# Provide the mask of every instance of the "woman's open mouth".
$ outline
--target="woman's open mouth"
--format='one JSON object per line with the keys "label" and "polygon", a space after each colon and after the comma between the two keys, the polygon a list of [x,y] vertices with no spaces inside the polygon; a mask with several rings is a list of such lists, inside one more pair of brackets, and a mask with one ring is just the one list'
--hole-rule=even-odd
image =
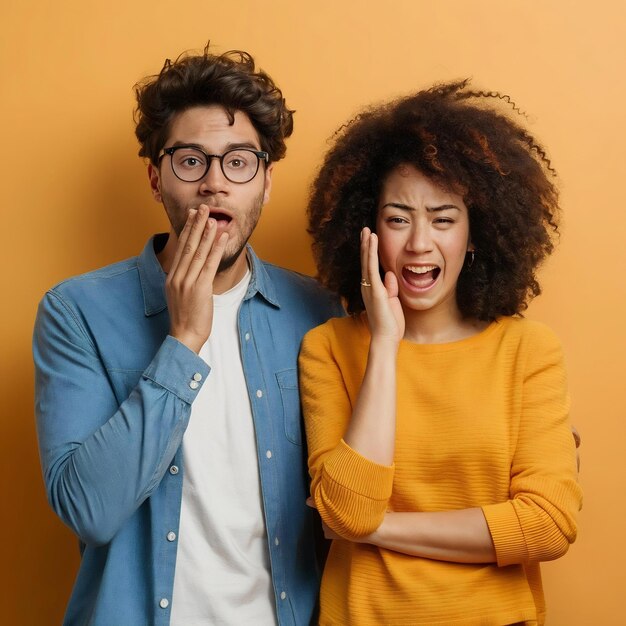
{"label": "woman's open mouth", "polygon": [[415,289],[424,290],[429,288],[436,282],[441,270],[437,265],[407,265],[402,268],[402,275],[406,283]]}

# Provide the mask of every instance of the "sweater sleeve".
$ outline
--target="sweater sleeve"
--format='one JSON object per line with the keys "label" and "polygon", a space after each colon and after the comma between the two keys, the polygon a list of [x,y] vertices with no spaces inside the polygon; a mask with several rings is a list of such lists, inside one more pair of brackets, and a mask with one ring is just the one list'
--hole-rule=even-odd
{"label": "sweater sleeve", "polygon": [[569,402],[562,351],[557,338],[545,326],[533,325],[535,330],[529,340],[525,352],[526,365],[524,371],[521,412],[516,445],[512,458],[510,496],[508,501],[483,507],[496,551],[498,565],[503,566],[531,561],[555,560],[565,553],[577,534],[576,517],[582,503],[582,496],[577,477],[574,442],[568,420]]}
{"label": "sweater sleeve", "polygon": [[306,430],[309,454],[308,462],[311,479],[311,494],[322,519],[334,532],[347,539],[355,539],[369,534],[378,528],[384,517],[392,490],[394,467],[377,464],[360,455],[345,443],[342,438],[352,415],[352,403],[346,381],[334,353],[328,324],[309,332],[304,338],[299,361],[301,398]]}

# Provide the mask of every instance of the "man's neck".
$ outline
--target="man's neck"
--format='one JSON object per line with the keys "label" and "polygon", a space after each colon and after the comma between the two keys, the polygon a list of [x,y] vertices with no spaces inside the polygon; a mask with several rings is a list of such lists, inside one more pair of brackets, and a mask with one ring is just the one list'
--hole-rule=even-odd
{"label": "man's neck", "polygon": [[163,270],[166,274],[169,273],[172,264],[175,256],[178,240],[178,239],[172,230],[168,235],[167,240],[163,248],[155,254]]}
{"label": "man's neck", "polygon": [[213,284],[213,294],[219,295],[228,291],[237,285],[244,277],[248,269],[248,262],[246,248],[244,248],[235,262],[228,269],[218,272],[215,277]]}
{"label": "man's neck", "polygon": [[[213,293],[219,295],[229,290],[239,283],[245,275],[248,268],[248,264],[246,248],[244,247],[236,261],[228,268],[216,274],[213,285]],[[157,258],[164,272],[169,273],[174,260],[178,244],[178,238],[172,230],[169,234],[167,241],[162,250],[157,253]]]}

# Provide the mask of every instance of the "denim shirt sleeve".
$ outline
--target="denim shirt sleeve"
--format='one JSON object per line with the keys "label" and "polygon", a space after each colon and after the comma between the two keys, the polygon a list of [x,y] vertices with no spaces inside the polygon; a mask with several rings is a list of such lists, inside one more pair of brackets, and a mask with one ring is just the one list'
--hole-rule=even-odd
{"label": "denim shirt sleeve", "polygon": [[121,404],[116,397],[107,371],[89,334],[71,305],[56,292],[50,291],[41,302],[36,321],[33,344],[36,376],[36,418],[41,460],[48,499],[54,510],[85,544],[100,545],[108,543],[124,523],[155,490],[180,444],[190,416],[191,404],[209,372],[209,367],[198,355],[170,336],[166,337],[130,394]]}

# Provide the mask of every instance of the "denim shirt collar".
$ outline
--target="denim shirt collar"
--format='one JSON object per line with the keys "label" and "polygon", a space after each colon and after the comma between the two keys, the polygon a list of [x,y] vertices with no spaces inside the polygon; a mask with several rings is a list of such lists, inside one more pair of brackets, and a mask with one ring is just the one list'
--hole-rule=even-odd
{"label": "denim shirt collar", "polygon": [[[139,257],[137,262],[144,303],[145,316],[152,316],[168,308],[165,294],[165,283],[166,275],[161,266],[155,252],[155,244],[163,241],[165,234],[158,234],[149,239]],[[248,300],[258,293],[269,303],[278,309],[280,306],[275,287],[261,260],[257,257],[250,245],[246,245],[246,252],[252,275],[244,300]]]}

